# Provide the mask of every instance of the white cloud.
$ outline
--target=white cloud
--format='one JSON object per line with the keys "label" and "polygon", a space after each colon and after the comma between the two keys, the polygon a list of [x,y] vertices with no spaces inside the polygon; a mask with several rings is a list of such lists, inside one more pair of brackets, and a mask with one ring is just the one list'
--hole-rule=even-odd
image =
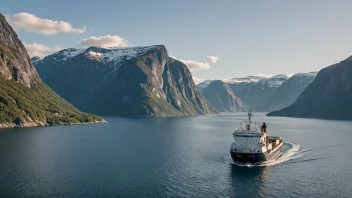
{"label": "white cloud", "polygon": [[41,44],[33,43],[31,44],[24,44],[25,48],[26,48],[28,53],[30,57],[38,56],[42,58],[49,54],[60,50],[62,49],[64,49],[60,46],[49,47]]}
{"label": "white cloud", "polygon": [[274,75],[268,74],[257,74],[254,76],[259,76],[267,78],[270,78]]}
{"label": "white cloud", "polygon": [[207,56],[207,61],[210,63],[217,63],[218,60],[220,60],[220,58],[216,56]]}
{"label": "white cloud", "polygon": [[210,69],[210,64],[207,62],[198,62],[191,60],[184,60],[180,59],[179,61],[180,61],[186,65],[191,71],[203,70],[207,70]]}
{"label": "white cloud", "polygon": [[92,46],[109,47],[128,47],[129,45],[128,41],[116,35],[115,36],[107,35],[105,36],[100,36],[98,37],[94,36],[87,38],[84,39],[79,43],[83,46],[88,47]]}
{"label": "white cloud", "polygon": [[64,48],[60,46],[54,46],[52,49],[54,52],[63,50]]}
{"label": "white cloud", "polygon": [[[207,56],[207,60],[203,62],[198,62],[193,60],[189,60],[177,59],[180,61],[184,63],[191,71],[206,70],[210,69],[211,65],[209,64],[211,63],[215,64],[221,58],[214,56]],[[174,56],[170,55],[171,58],[178,59]]]}
{"label": "white cloud", "polygon": [[196,77],[193,77],[193,81],[194,81],[196,85],[206,80],[204,79],[200,79]]}
{"label": "white cloud", "polygon": [[73,28],[71,24],[67,22],[61,21],[56,21],[48,19],[43,19],[36,16],[32,14],[24,12],[20,13],[19,13],[12,16],[6,16],[7,20],[14,29],[17,30],[23,29],[28,32],[33,32],[39,34],[47,35],[52,35],[60,33],[70,33],[81,34],[85,32],[85,27],[79,28]]}

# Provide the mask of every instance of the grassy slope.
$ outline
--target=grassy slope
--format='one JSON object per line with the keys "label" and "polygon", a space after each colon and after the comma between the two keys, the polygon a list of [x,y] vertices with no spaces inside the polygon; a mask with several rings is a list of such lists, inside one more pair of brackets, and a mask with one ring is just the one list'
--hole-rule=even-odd
{"label": "grassy slope", "polygon": [[78,110],[55,93],[43,83],[38,81],[33,83],[30,89],[14,81],[4,79],[0,74],[0,123],[12,123],[19,125],[34,121],[38,125],[42,123],[49,125],[66,124],[89,123],[89,122],[102,121],[100,117],[81,112]]}

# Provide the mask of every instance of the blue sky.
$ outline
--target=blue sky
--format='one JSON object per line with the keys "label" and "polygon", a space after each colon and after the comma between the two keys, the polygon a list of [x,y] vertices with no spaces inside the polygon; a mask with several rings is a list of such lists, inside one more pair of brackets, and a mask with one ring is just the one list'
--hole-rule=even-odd
{"label": "blue sky", "polygon": [[[218,79],[236,77],[257,74],[275,74],[284,73],[291,74],[301,72],[317,71],[324,67],[340,61],[352,55],[352,28],[351,24],[352,12],[352,1],[326,1],[322,0],[300,1],[253,1],[242,1],[226,0],[222,1],[202,0],[180,0],[176,1],[158,0],[102,1],[78,0],[42,1],[13,0],[0,2],[0,12],[11,17],[22,12],[28,13],[40,18],[67,22],[80,31],[85,27],[84,32],[78,33],[60,33],[48,35],[27,31],[22,28],[16,30],[23,42],[27,44],[37,43],[53,49],[74,47],[81,48],[80,42],[85,38],[111,35],[127,40],[130,46],[138,46],[162,44],[167,47],[169,54],[179,59],[192,61],[209,65],[208,69],[191,71],[195,77],[205,79]],[[220,58],[216,63],[206,63],[207,56],[216,56]]]}

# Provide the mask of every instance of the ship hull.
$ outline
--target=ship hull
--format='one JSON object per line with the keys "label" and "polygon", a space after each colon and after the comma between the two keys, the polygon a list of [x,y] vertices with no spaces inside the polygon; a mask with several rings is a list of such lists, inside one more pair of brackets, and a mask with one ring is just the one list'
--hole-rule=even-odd
{"label": "ship hull", "polygon": [[239,153],[231,151],[230,151],[233,161],[243,163],[250,163],[254,164],[263,163],[263,162],[276,159],[280,156],[282,148],[282,144],[269,153],[268,152],[260,153]]}

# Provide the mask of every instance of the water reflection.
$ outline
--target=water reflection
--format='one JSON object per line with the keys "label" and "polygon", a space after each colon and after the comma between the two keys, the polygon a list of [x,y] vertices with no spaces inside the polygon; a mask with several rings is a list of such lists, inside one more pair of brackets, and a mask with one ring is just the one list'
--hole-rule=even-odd
{"label": "water reflection", "polygon": [[253,197],[253,195],[259,195],[264,196],[266,188],[266,182],[269,181],[271,173],[271,168],[270,166],[258,167],[240,167],[235,165],[231,165],[229,168],[229,178],[232,190],[232,195],[237,195],[241,194],[241,197]]}

